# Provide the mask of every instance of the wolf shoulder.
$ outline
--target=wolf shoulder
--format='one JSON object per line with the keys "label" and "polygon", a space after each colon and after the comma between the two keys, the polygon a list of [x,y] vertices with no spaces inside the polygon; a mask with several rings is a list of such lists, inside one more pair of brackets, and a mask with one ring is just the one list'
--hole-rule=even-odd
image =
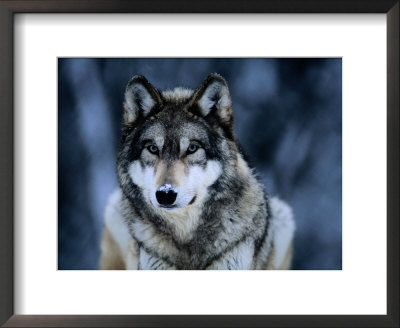
{"label": "wolf shoulder", "polygon": [[295,229],[295,223],[293,213],[291,207],[285,202],[277,197],[272,197],[269,201],[269,206],[271,214],[269,232],[272,237],[272,242],[271,249],[268,256],[268,259],[264,268],[267,269],[290,269],[290,265],[292,256],[292,247]]}
{"label": "wolf shoulder", "polygon": [[110,196],[107,203],[104,216],[104,226],[101,244],[101,254],[100,265],[101,269],[109,269],[113,270],[117,269],[127,269],[127,263],[131,260],[132,256],[130,249],[135,247],[133,238],[130,236],[128,226],[125,221],[122,211],[122,191],[118,188]]}

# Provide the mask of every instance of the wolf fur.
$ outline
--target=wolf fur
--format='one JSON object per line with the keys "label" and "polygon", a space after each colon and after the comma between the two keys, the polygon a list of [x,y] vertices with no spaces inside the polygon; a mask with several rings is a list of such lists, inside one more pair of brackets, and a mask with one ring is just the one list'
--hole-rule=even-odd
{"label": "wolf fur", "polygon": [[295,226],[290,206],[277,198],[269,198],[246,161],[236,142],[233,130],[233,121],[231,99],[226,81],[219,74],[210,74],[197,90],[178,88],[161,92],[155,88],[142,76],[135,76],[129,81],[125,93],[123,124],[123,134],[117,161],[119,188],[111,195],[105,211],[105,224],[101,245],[101,269],[189,269],[193,270],[210,269],[289,269],[292,251],[292,242]]}

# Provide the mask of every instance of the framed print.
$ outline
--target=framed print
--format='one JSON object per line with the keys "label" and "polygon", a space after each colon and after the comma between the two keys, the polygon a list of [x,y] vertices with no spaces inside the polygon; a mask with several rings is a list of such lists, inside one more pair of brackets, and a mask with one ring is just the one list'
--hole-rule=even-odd
{"label": "framed print", "polygon": [[[0,1],[1,122],[0,137],[0,253],[0,323],[5,326],[288,326],[354,326],[395,327],[399,325],[398,261],[399,73],[399,1],[289,1],[279,2],[210,2],[192,3],[156,1],[141,2],[113,1],[74,2],[66,1]],[[221,146],[232,138],[232,132],[253,160],[263,185],[272,198],[277,195],[293,209],[296,230],[293,243],[292,270],[246,270],[257,267],[258,260],[243,247],[237,271],[199,271],[213,266],[201,250],[190,260],[157,254],[170,248],[152,249],[136,234],[128,245],[128,254],[122,267],[102,263],[102,268],[166,268],[191,269],[175,271],[99,270],[100,259],[106,254],[100,244],[106,200],[119,183],[124,195],[137,195],[144,206],[175,207],[197,206],[204,194],[195,182],[202,181],[217,200],[222,189],[233,198],[241,193],[233,182],[248,176],[246,163],[237,174],[225,172],[227,158],[241,158],[242,154]],[[172,109],[164,125],[151,126],[148,116],[169,114],[167,104],[179,98],[190,118],[174,120]],[[174,148],[162,148],[172,135],[180,137],[179,146],[188,150],[175,161],[164,163],[164,158],[174,158]],[[131,193],[124,183],[130,179],[148,193]],[[225,189],[215,187],[212,174],[225,177]],[[234,264],[228,257],[214,268],[231,269]],[[189,167],[191,162],[204,168],[213,165],[206,175]],[[240,196],[229,206],[224,200],[222,215],[241,202]],[[165,134],[164,127],[175,122],[190,124],[190,129],[175,125]],[[143,174],[158,164],[166,167],[147,177]],[[228,229],[229,217],[225,224],[213,224],[213,231]],[[184,175],[175,176],[175,164],[185,166]],[[229,108],[232,100],[235,125],[233,130]],[[190,120],[193,116],[208,122],[205,126]],[[136,138],[141,147],[135,154],[135,143],[126,144]],[[255,197],[256,181],[240,184],[251,186]],[[178,230],[183,241],[191,231]],[[125,173],[122,159],[132,162]],[[115,167],[119,143],[123,150]],[[130,251],[140,249],[137,262]],[[136,136],[138,126],[144,137]],[[169,234],[167,225],[161,236]],[[280,257],[278,247],[273,256]]]}

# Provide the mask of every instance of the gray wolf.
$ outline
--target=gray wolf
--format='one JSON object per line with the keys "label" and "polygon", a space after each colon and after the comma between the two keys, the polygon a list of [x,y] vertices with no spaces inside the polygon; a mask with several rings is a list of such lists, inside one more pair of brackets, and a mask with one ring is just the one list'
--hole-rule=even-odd
{"label": "gray wolf", "polygon": [[291,208],[278,198],[269,198],[245,158],[236,141],[233,128],[233,116],[231,99],[227,82],[219,74],[210,74],[196,90],[177,88],[173,90],[160,91],[154,87],[142,76],[134,76],[126,86],[121,141],[117,162],[119,188],[111,195],[105,211],[105,224],[101,245],[101,269],[186,269],[190,270],[217,269],[229,270],[268,269],[289,269],[292,251],[292,243],[295,227]]}

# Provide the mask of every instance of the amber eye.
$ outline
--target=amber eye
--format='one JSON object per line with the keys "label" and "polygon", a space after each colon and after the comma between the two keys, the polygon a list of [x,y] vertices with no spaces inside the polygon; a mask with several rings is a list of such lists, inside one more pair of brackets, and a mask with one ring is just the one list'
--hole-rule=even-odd
{"label": "amber eye", "polygon": [[193,144],[190,144],[187,150],[187,154],[191,154],[195,153],[198,149],[199,147],[195,144],[191,143]]}
{"label": "amber eye", "polygon": [[151,145],[147,147],[148,151],[153,154],[158,154],[158,150],[159,151],[157,146],[153,145]]}

